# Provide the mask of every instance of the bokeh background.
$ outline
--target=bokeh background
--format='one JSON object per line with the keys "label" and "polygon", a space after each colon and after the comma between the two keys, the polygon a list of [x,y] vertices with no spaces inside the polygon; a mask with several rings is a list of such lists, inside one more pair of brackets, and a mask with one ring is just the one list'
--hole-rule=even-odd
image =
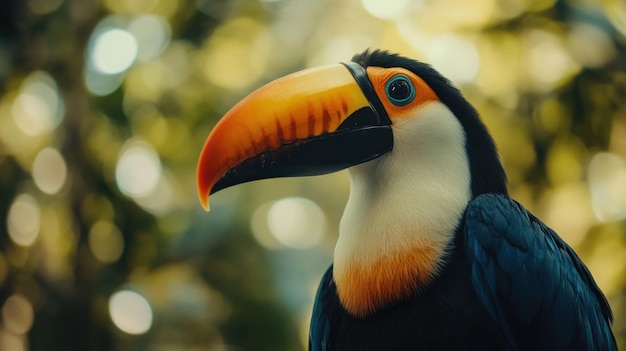
{"label": "bokeh background", "polygon": [[212,197],[210,214],[201,210],[195,190],[195,162],[204,141],[215,122],[238,100],[267,81],[303,68],[350,59],[353,54],[368,48],[383,48],[429,62],[459,86],[481,114],[495,137],[508,174],[512,195],[559,232],[586,262],[614,309],[616,335],[626,348],[626,3],[622,0],[343,0],[1,0],[0,13],[0,350],[304,350],[312,301],[317,282],[330,263],[339,220],[350,188],[345,172],[313,178],[266,180],[225,190]]}

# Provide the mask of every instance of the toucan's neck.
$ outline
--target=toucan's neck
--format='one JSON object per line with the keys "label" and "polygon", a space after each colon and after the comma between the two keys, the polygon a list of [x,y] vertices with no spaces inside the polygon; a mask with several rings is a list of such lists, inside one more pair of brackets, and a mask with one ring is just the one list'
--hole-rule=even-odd
{"label": "toucan's neck", "polygon": [[442,103],[432,103],[424,108],[418,117],[397,122],[394,126],[394,149],[383,157],[350,169],[351,192],[340,226],[340,235],[335,249],[334,274],[340,298],[348,311],[356,315],[367,315],[428,283],[437,273],[445,261],[445,255],[465,208],[471,197],[469,164],[465,149],[465,139],[462,127],[452,113]]}

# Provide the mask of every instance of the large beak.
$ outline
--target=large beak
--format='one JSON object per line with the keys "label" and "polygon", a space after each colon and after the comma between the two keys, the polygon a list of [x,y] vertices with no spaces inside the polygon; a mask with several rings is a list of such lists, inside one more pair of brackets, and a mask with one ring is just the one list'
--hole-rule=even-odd
{"label": "large beak", "polygon": [[230,186],[254,180],[279,177],[318,175],[337,171],[378,157],[392,149],[393,141],[390,122],[363,68],[357,64],[351,62],[315,68],[295,73],[276,80],[256,90],[232,108],[217,124],[205,142],[197,165],[197,184],[199,197],[204,209],[208,211],[208,195]]}

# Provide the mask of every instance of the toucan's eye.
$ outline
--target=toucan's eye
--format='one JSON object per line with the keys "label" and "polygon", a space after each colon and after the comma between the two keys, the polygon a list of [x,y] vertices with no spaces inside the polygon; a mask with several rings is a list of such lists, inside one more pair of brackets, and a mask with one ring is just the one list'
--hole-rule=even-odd
{"label": "toucan's eye", "polygon": [[394,105],[401,106],[405,105],[411,102],[415,97],[415,89],[413,84],[407,76],[402,74],[398,74],[387,81],[386,86],[386,94],[389,99]]}

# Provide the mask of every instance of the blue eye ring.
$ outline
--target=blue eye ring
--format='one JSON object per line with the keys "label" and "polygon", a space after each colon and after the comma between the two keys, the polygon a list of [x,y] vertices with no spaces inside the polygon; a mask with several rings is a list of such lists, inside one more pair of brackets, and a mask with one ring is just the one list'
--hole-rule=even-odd
{"label": "blue eye ring", "polygon": [[385,86],[385,92],[387,97],[391,103],[397,106],[403,106],[408,104],[414,100],[416,95],[415,88],[410,78],[403,74],[399,74],[394,76],[388,80]]}

